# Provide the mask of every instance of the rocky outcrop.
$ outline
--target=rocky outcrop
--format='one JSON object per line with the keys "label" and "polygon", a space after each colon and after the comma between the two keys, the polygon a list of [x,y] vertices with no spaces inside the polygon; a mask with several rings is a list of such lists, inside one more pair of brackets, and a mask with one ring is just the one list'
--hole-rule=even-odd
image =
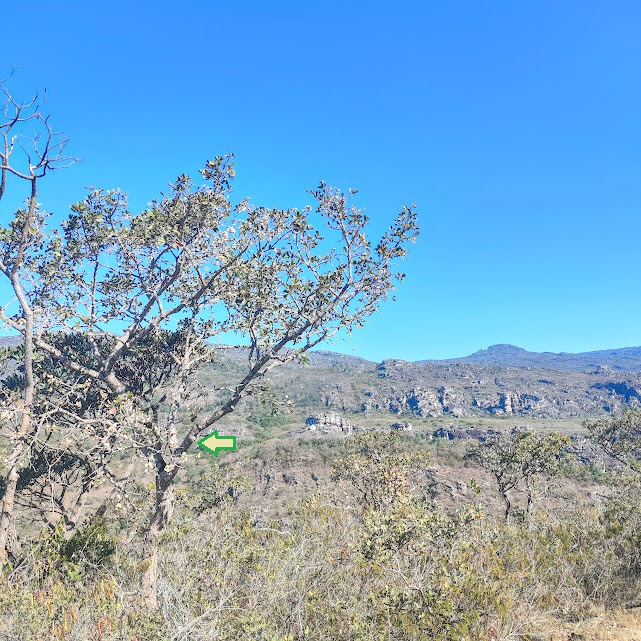
{"label": "rocky outcrop", "polygon": [[492,429],[486,429],[477,427],[471,428],[464,427],[453,425],[445,427],[441,427],[434,431],[432,435],[433,438],[441,438],[449,440],[477,440],[482,442],[488,439],[500,435],[499,431]]}
{"label": "rocky outcrop", "polygon": [[341,434],[345,436],[351,435],[355,429],[359,429],[337,413],[323,413],[325,414],[313,415],[306,419],[307,430],[313,432],[324,434]]}
{"label": "rocky outcrop", "polygon": [[390,430],[393,432],[403,433],[407,433],[412,432],[413,428],[412,424],[408,422],[395,422],[390,425]]}
{"label": "rocky outcrop", "polygon": [[528,368],[496,367],[458,363],[449,365],[435,364],[420,365],[397,360],[383,362],[372,370],[377,377],[358,389],[353,385],[334,388],[323,396],[326,406],[340,411],[369,413],[376,412],[390,412],[399,416],[438,417],[449,416],[456,418],[479,416],[533,416],[551,418],[567,418],[620,412],[627,408],[641,408],[641,375],[634,373],[625,374],[602,368],[588,372],[541,370]]}
{"label": "rocky outcrop", "polygon": [[[350,432],[341,415],[368,414],[392,414],[400,423],[411,417],[471,418],[476,416],[562,418],[577,418],[621,412],[626,409],[641,409],[641,372],[614,368],[611,364],[599,364],[583,371],[546,369],[533,367],[499,366],[467,362],[444,362],[414,363],[392,358],[379,364],[352,358],[339,358],[327,353],[319,353],[310,359],[310,365],[288,364],[269,373],[268,380],[276,394],[287,395],[294,405],[314,415],[317,420],[307,425],[306,432],[345,434]],[[224,382],[225,370],[218,365],[207,375],[211,383]],[[523,352],[502,346],[491,352],[522,358]],[[617,351],[617,358],[623,354],[628,359],[620,363],[633,363],[636,347]]]}

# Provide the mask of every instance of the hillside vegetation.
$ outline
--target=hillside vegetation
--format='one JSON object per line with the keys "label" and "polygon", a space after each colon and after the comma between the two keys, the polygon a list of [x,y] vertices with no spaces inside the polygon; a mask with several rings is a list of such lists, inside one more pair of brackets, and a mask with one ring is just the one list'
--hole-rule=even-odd
{"label": "hillside vegetation", "polygon": [[1,342],[0,399],[0,641],[245,639],[259,641],[348,640],[426,641],[576,639],[591,633],[598,615],[623,626],[639,617],[641,577],[641,397],[635,350],[577,358],[527,355],[513,347],[495,347],[467,362],[413,363],[390,359],[378,364],[313,349],[364,325],[404,278],[402,262],[420,232],[414,204],[403,205],[375,238],[369,217],[354,202],[358,190],[342,191],[323,182],[307,193],[309,204],[281,209],[258,205],[233,193],[236,170],[232,154],[206,159],[195,178],[182,173],[141,211],[132,212],[125,191],[92,188],[61,217],[50,217],[39,198],[43,180],[76,162],[66,151],[68,141],[43,111],[44,97],[16,98],[10,91],[11,74],[0,82],[0,201],[24,205],[3,214],[0,229],[0,278],[11,293],[0,315],[14,336]]}
{"label": "hillside vegetation", "polygon": [[[104,517],[91,519],[68,540],[58,530],[33,531],[31,548],[18,566],[5,565],[0,593],[0,638],[10,641],[45,639],[336,639],[576,639],[589,630],[601,629],[586,638],[632,639],[641,584],[641,508],[638,482],[621,487],[621,477],[580,480],[570,462],[552,490],[543,483],[533,509],[526,518],[521,493],[514,494],[516,513],[506,522],[501,516],[491,476],[465,459],[463,449],[411,437],[370,432],[370,440],[271,441],[249,447],[218,461],[209,455],[196,458],[179,490],[179,513],[161,541],[159,557],[159,607],[150,611],[138,591],[147,555],[141,535],[154,501],[143,477],[130,494],[132,504],[113,502]],[[611,636],[605,622],[620,626],[627,620],[628,636]],[[445,470],[458,470],[456,484]]]}
{"label": "hillside vegetation", "polygon": [[[269,395],[246,401],[220,425],[221,432],[243,434],[240,450],[215,457],[200,452],[186,464],[179,487],[177,514],[160,542],[158,557],[158,606],[150,609],[139,587],[149,562],[143,534],[154,505],[152,477],[142,466],[131,478],[126,496],[112,498],[103,514],[90,518],[70,538],[62,531],[23,522],[31,540],[19,564],[6,564],[0,582],[0,639],[14,640],[61,639],[259,639],[263,640],[348,639],[500,640],[639,639],[641,615],[637,614],[641,592],[641,486],[635,472],[635,451],[627,466],[596,442],[599,432],[593,429],[595,458],[581,458],[566,448],[553,467],[534,478],[533,505],[529,508],[522,476],[509,491],[512,507],[507,519],[495,475],[470,456],[479,438],[433,437],[451,419],[411,417],[411,428],[389,431],[398,414],[380,411],[345,414],[357,426],[352,436],[331,429],[322,433],[305,425],[304,418],[325,406],[316,395],[326,376],[361,376],[371,365],[350,359],[321,353],[307,366],[296,366],[298,388],[283,367]],[[490,443],[498,435],[519,434],[511,417],[458,419],[458,429],[480,429],[481,439]],[[531,417],[523,421],[536,434],[587,432],[578,422]],[[233,357],[224,368],[203,370],[199,376],[213,385],[235,366]],[[286,387],[295,403],[278,403]]]}

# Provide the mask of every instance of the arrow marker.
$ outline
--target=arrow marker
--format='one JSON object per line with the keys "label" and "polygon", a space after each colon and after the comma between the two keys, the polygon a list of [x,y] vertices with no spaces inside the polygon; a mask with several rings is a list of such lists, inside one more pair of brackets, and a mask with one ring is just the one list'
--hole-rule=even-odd
{"label": "arrow marker", "polygon": [[198,441],[198,446],[216,456],[217,456],[219,451],[227,450],[236,451],[236,436],[219,436],[218,431],[214,431],[202,439]]}

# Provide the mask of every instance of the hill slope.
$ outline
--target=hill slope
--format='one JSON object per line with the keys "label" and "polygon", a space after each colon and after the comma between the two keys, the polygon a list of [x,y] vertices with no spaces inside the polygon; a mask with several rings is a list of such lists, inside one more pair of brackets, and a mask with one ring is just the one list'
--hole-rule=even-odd
{"label": "hill slope", "polygon": [[[274,371],[268,376],[277,393],[287,394],[299,409],[371,414],[377,412],[426,417],[521,416],[548,418],[575,418],[621,412],[627,408],[641,408],[641,366],[634,367],[637,352],[641,363],[641,348],[630,348],[585,354],[537,354],[509,346],[497,346],[466,358],[447,361],[421,361],[413,363],[395,359],[386,360],[379,364],[329,352],[314,352],[307,365],[292,364]],[[548,367],[520,364],[538,362]],[[579,366],[588,363],[592,366],[587,368]]]}

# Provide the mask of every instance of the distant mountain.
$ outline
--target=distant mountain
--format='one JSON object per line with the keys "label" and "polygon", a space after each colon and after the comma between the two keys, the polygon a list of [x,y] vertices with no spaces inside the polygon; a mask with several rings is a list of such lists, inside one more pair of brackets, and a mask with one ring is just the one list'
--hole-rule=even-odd
{"label": "distant mountain", "polygon": [[425,365],[429,363],[464,363],[493,366],[522,367],[568,371],[583,371],[606,367],[616,371],[641,371],[641,347],[632,347],[576,353],[531,352],[516,346],[507,344],[498,344],[476,352],[466,357],[443,360],[427,360],[417,361],[417,364]]}
{"label": "distant mountain", "polygon": [[21,343],[21,337],[17,336],[0,336],[0,347],[12,347],[17,345]]}

